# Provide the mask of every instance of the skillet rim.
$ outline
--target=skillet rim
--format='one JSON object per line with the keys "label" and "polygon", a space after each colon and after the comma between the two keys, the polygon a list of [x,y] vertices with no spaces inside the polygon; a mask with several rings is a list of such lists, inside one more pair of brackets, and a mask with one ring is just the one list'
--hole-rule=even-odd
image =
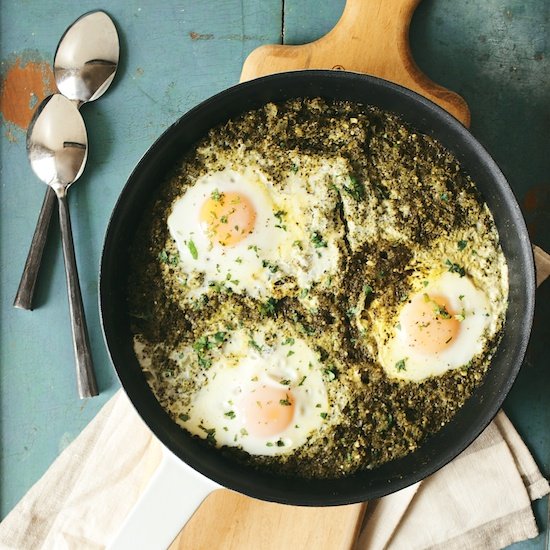
{"label": "skillet rim", "polygon": [[[134,167],[115,204],[105,234],[101,258],[99,282],[99,304],[101,325],[107,350],[120,382],[135,409],[157,438],[178,457],[192,468],[223,486],[253,497],[274,502],[297,505],[319,506],[351,504],[382,496],[399,490],[427,477],[448,463],[473,442],[496,415],[516,378],[523,361],[530,335],[534,312],[535,279],[534,258],[524,219],[512,189],[496,163],[484,147],[463,124],[439,106],[413,91],[391,82],[373,76],[345,71],[319,70],[301,70],[271,75],[237,84],[206,99],[185,113],[165,130],[146,151]],[[302,77],[331,81],[360,81],[391,95],[400,96],[399,101],[411,101],[420,106],[431,118],[447,127],[467,145],[490,173],[492,183],[505,200],[504,209],[509,216],[518,239],[522,270],[519,278],[524,284],[525,309],[520,313],[522,318],[517,331],[520,336],[519,347],[515,349],[515,361],[491,406],[483,406],[481,413],[476,416],[477,422],[460,439],[458,444],[450,445],[427,460],[414,472],[392,477],[386,485],[379,483],[375,488],[363,487],[358,481],[368,470],[342,478],[315,480],[312,484],[322,483],[321,489],[307,490],[307,480],[298,480],[301,489],[289,495],[288,485],[282,490],[276,486],[277,482],[285,485],[297,483],[291,478],[257,473],[249,467],[238,466],[252,479],[244,479],[208,464],[214,451],[216,462],[222,460],[220,451],[201,446],[201,442],[188,444],[192,440],[178,427],[177,437],[166,427],[167,421],[177,427],[152,396],[160,411],[147,411],[140,399],[139,391],[131,387],[130,368],[116,361],[116,342],[112,334],[113,329],[107,314],[109,289],[106,275],[110,249],[115,247],[113,231],[133,181],[148,162],[150,157],[183,124],[221,100],[267,85],[284,86],[287,79],[294,80]],[[445,427],[429,439],[435,438],[453,423],[461,413],[462,408]],[[386,464],[397,465],[418,451]],[[261,483],[257,487],[258,477],[270,482],[269,490]],[[313,97],[305,92],[301,97]],[[415,126],[402,116],[404,122]],[[202,459],[209,458],[206,465]],[[385,465],[370,472],[383,469]],[[501,228],[497,226],[501,238]]]}

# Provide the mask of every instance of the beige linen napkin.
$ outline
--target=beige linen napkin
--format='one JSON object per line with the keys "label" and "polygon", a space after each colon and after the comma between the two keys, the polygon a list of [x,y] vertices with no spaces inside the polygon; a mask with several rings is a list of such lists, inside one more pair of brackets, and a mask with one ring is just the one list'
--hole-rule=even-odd
{"label": "beige linen napkin", "polygon": [[[550,488],[521,439],[505,415],[502,411],[473,444],[451,463],[422,482],[369,504],[364,524],[357,543],[357,550],[398,549],[498,549],[517,541],[536,536],[538,532],[530,502],[550,493]],[[124,393],[120,390],[105,406],[69,447],[65,449],[45,474],[29,491],[0,525],[0,549],[60,549],[97,550],[102,548],[119,527],[138,497],[160,457],[160,445],[136,413]],[[538,285],[550,274],[550,256],[535,246]]]}

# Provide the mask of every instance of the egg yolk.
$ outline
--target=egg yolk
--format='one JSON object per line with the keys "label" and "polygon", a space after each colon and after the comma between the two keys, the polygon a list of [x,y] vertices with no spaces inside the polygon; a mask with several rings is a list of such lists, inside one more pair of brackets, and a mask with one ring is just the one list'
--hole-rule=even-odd
{"label": "egg yolk", "polygon": [[254,229],[256,218],[256,211],[251,201],[243,194],[236,192],[214,192],[203,204],[200,211],[200,219],[202,228],[211,239],[224,246],[232,246],[238,243],[248,236]]}
{"label": "egg yolk", "polygon": [[452,344],[460,329],[460,322],[455,317],[446,298],[436,295],[423,294],[415,296],[403,309],[400,318],[401,330],[409,346],[422,353],[429,354],[434,354],[442,351]]}
{"label": "egg yolk", "polygon": [[284,431],[290,424],[294,416],[295,406],[294,399],[289,389],[263,386],[243,397],[241,404],[244,415],[246,429],[251,435],[261,437],[271,437],[276,436]]}

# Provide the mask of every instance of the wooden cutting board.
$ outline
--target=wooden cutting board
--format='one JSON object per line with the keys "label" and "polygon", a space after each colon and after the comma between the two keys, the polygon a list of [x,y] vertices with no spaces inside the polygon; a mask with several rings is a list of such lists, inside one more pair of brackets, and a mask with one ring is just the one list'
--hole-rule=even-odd
{"label": "wooden cutting board", "polygon": [[[466,102],[458,95],[436,84],[420,71],[411,55],[408,39],[409,24],[413,13],[420,0],[347,0],[341,19],[327,35],[311,43],[299,46],[265,45],[254,50],[245,61],[241,76],[242,81],[278,72],[302,69],[323,69],[346,70],[370,74],[401,84],[427,97],[447,110],[463,123],[469,126],[470,114]],[[223,489],[214,492],[207,498],[171,545],[169,550],[278,550],[282,548],[328,550],[348,550],[353,548],[366,508],[366,503],[338,507],[318,508],[288,506],[260,501]]]}

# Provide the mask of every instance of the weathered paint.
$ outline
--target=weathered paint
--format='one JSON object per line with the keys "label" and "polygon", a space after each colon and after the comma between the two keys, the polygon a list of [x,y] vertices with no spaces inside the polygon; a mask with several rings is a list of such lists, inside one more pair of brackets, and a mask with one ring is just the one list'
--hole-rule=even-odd
{"label": "weathered paint", "polygon": [[13,124],[21,129],[26,130],[31,119],[34,110],[37,104],[56,90],[53,73],[50,63],[40,60],[25,60],[22,56],[18,56],[13,62],[2,62],[8,67],[2,79],[0,101],[0,111],[5,121]]}

